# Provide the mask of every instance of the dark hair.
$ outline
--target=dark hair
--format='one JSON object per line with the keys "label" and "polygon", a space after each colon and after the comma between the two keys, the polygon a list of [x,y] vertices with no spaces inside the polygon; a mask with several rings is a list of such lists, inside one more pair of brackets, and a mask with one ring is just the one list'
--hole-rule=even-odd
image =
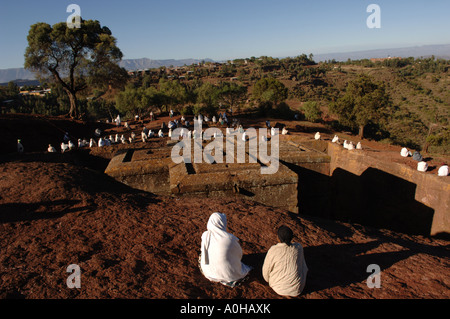
{"label": "dark hair", "polygon": [[288,227],[284,225],[278,228],[278,237],[282,243],[284,243],[290,246],[292,238],[293,238],[293,234],[292,230]]}

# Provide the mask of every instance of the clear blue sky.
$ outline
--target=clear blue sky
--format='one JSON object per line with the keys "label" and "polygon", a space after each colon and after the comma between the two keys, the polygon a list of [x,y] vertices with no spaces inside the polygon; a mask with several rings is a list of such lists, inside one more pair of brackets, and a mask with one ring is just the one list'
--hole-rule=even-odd
{"label": "clear blue sky", "polygon": [[[281,57],[312,53],[314,54],[435,44],[450,44],[450,0],[444,0],[237,0],[89,0],[69,0],[12,1],[0,0],[0,69],[23,67],[26,39],[30,26],[38,21],[53,24],[66,21],[69,14],[65,11],[68,5],[74,3],[80,6],[83,19],[94,19],[109,27],[116,38],[125,59],[146,57],[152,59],[210,58],[216,60],[264,56]],[[381,6],[381,29],[368,29],[366,19],[371,14],[366,12],[367,6],[373,3]]]}

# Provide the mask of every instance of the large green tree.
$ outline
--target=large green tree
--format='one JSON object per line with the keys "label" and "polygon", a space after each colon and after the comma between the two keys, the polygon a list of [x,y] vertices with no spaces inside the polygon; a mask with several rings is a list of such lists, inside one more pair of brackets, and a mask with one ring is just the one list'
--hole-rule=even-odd
{"label": "large green tree", "polygon": [[239,104],[241,102],[246,98],[247,94],[247,87],[239,85],[239,84],[231,82],[223,82],[220,86],[219,96],[219,100],[227,105],[231,106],[234,110]]}
{"label": "large green tree", "polygon": [[216,107],[219,95],[219,91],[220,92],[218,87],[209,82],[206,82],[196,89],[197,101],[197,103],[202,104],[207,108]]}
{"label": "large green tree", "polygon": [[175,108],[176,111],[179,111],[181,105],[183,105],[187,100],[187,95],[186,88],[177,80],[169,80],[161,79],[159,82],[159,92],[166,96],[166,100],[168,105]]}
{"label": "large green tree", "polygon": [[288,95],[288,90],[283,83],[282,83],[277,79],[269,77],[270,78],[263,78],[257,81],[254,86],[252,94],[253,98],[261,102],[270,102],[276,105],[281,102],[287,99]]}
{"label": "large green tree", "polygon": [[354,128],[359,128],[359,138],[364,138],[364,128],[370,123],[379,123],[382,119],[387,117],[390,112],[391,102],[390,97],[386,90],[384,83],[374,81],[369,75],[360,75],[358,78],[348,83],[344,95],[337,99],[337,101],[330,106],[330,111],[338,115],[341,124]]}
{"label": "large green tree", "polygon": [[116,95],[116,109],[120,111],[121,113],[126,114],[133,115],[131,116],[137,115],[141,116],[148,106],[149,101],[145,93],[145,89],[141,87],[136,88],[130,83],[124,88],[126,89],[122,91]]}
{"label": "large green tree", "polygon": [[123,69],[119,68],[117,64],[122,58],[123,54],[116,45],[116,40],[108,28],[100,25],[99,21],[88,20],[82,21],[80,28],[71,28],[65,23],[58,23],[52,26],[46,23],[37,23],[31,26],[28,35],[28,44],[25,55],[25,67],[38,73],[40,77],[49,77],[62,86],[70,101],[70,108],[69,115],[73,118],[80,117],[77,100],[77,93],[87,88],[89,84],[104,85],[104,81],[112,82],[116,74],[124,75]]}

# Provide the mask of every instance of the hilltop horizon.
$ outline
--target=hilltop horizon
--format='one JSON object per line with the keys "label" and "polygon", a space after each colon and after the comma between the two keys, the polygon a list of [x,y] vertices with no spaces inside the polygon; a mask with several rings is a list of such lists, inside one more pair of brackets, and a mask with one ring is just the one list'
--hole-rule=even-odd
{"label": "hilltop horizon", "polygon": [[[394,57],[412,57],[417,58],[434,56],[437,58],[450,59],[450,44],[437,44],[435,45],[428,45],[371,50],[355,51],[313,54],[313,59],[317,62],[332,60],[343,62],[349,59],[355,60],[375,58],[385,58],[389,56]],[[225,60],[216,60],[208,58],[163,59],[153,59],[145,57],[131,59],[124,59],[118,64],[129,71],[162,67],[190,65],[194,63],[198,63],[202,61],[223,63],[229,60],[251,58],[250,57],[244,57]],[[24,80],[36,80],[34,73],[23,68],[11,68],[7,69],[0,69],[0,85],[11,81]],[[297,56],[303,53],[308,54],[311,52],[299,52]],[[274,57],[281,59],[286,57]]]}

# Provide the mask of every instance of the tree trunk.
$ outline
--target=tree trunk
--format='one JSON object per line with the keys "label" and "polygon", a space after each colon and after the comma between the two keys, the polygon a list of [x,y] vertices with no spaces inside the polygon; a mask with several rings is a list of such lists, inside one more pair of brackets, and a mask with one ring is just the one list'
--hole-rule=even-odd
{"label": "tree trunk", "polygon": [[361,125],[359,126],[359,130],[358,137],[361,139],[365,138],[364,137],[364,131],[365,125]]}
{"label": "tree trunk", "polygon": [[70,104],[69,116],[73,119],[78,118],[78,106],[76,96],[75,94],[69,91],[66,91],[67,94],[69,98]]}

